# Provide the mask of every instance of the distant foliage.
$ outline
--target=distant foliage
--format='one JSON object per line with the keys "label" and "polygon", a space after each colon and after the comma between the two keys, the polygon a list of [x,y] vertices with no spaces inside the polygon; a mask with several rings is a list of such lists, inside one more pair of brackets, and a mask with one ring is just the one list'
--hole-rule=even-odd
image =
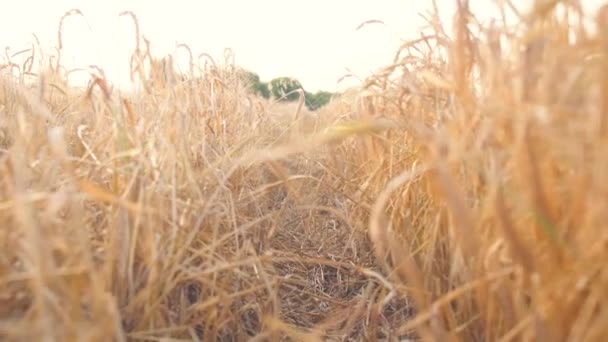
{"label": "distant foliage", "polygon": [[303,88],[299,81],[295,79],[287,77],[274,78],[270,83],[270,90],[272,95],[275,99],[279,99],[283,101],[298,101],[300,94],[295,90],[302,89],[303,91]]}
{"label": "distant foliage", "polygon": [[305,95],[305,104],[308,109],[314,111],[324,106],[337,94],[325,91],[320,91],[313,93],[305,91],[301,83],[296,79],[288,77],[282,77],[276,78],[267,83],[261,81],[259,75],[250,71],[242,69],[240,72],[241,79],[249,90],[252,93],[267,99],[271,98],[284,102],[291,102],[298,101],[300,94],[295,90],[302,89]]}
{"label": "distant foliage", "polygon": [[267,99],[271,98],[270,97],[270,91],[267,83],[261,82],[257,83],[253,86],[254,93],[259,95]]}
{"label": "distant foliage", "polygon": [[261,82],[259,75],[253,72],[246,70],[241,70],[241,79],[245,83],[247,87],[252,93],[267,99],[270,98],[270,91],[267,83]]}
{"label": "distant foliage", "polygon": [[314,93],[305,92],[306,100],[305,104],[309,110],[313,111],[317,109],[322,107],[328,103],[329,103],[332,98],[337,94],[325,91],[319,91],[313,94]]}

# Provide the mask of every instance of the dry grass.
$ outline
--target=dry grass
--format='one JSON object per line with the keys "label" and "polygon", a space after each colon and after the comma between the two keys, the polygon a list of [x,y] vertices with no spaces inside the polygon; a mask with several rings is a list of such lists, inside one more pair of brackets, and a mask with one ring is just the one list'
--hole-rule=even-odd
{"label": "dry grass", "polygon": [[[126,96],[111,90],[102,75],[93,75],[89,90],[69,89],[59,63],[49,63],[30,85],[34,57],[24,66],[9,64],[0,82],[0,331],[2,340],[123,341],[198,340],[397,340],[407,337],[435,341],[598,341],[608,335],[608,286],[607,175],[608,169],[608,22],[606,7],[590,18],[595,30],[589,30],[576,1],[545,1],[513,27],[479,25],[462,1],[449,36],[435,16],[429,18],[431,30],[418,40],[404,45],[392,64],[354,92],[315,113],[301,112],[303,108],[267,102],[247,95],[229,58],[222,63],[192,58],[190,74],[202,75],[196,81],[180,79],[139,45],[132,58],[133,78],[144,83],[143,92]],[[20,69],[17,79],[6,71]]]}

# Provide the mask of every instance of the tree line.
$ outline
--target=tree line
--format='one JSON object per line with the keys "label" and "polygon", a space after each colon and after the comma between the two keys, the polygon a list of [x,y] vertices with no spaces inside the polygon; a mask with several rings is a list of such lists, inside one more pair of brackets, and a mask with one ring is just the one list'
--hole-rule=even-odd
{"label": "tree line", "polygon": [[305,104],[308,109],[313,111],[327,104],[332,98],[339,94],[325,91],[320,91],[313,93],[306,91],[300,82],[296,79],[288,77],[280,77],[272,79],[270,82],[262,82],[256,73],[246,70],[241,70],[241,78],[251,93],[267,99],[273,98],[280,101],[287,102],[297,101],[300,95],[297,90],[303,90],[305,97]]}

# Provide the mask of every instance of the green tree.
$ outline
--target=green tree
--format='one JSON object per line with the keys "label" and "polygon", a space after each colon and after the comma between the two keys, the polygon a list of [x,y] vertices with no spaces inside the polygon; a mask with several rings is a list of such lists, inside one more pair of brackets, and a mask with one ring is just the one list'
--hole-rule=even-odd
{"label": "green tree", "polygon": [[250,92],[263,97],[267,99],[271,97],[286,102],[293,102],[299,99],[300,94],[297,90],[304,90],[305,98],[305,104],[308,109],[314,111],[326,105],[337,94],[325,91],[319,91],[315,93],[306,92],[300,82],[294,78],[286,77],[279,77],[272,80],[269,83],[261,82],[259,75],[253,72],[243,69],[239,69],[238,74],[241,81]]}
{"label": "green tree", "polygon": [[336,94],[330,92],[324,91],[319,91],[315,94],[306,92],[306,101],[305,103],[308,109],[313,111],[318,109],[322,107],[331,101],[332,97],[336,95]]}
{"label": "green tree", "polygon": [[268,99],[270,98],[270,91],[267,83],[261,82],[254,86],[254,91],[255,93],[260,95],[265,98]]}
{"label": "green tree", "polygon": [[270,91],[273,97],[282,101],[295,101],[300,97],[299,93],[295,90],[302,89],[303,91],[303,88],[299,81],[295,79],[287,77],[279,77],[281,78],[276,78],[270,81]]}
{"label": "green tree", "polygon": [[267,99],[270,97],[270,91],[267,83],[261,82],[259,75],[253,72],[242,69],[239,74],[241,80],[245,85],[252,93],[263,97]]}

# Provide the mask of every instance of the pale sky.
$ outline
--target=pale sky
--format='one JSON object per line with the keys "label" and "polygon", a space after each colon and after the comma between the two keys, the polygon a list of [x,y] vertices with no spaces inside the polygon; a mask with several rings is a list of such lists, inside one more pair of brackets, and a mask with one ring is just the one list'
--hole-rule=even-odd
{"label": "pale sky", "polygon": [[[82,11],[86,19],[76,16],[65,19],[63,32],[63,63],[68,68],[86,67],[93,64],[103,67],[109,79],[118,85],[128,84],[128,58],[134,46],[134,29],[130,18],[117,16],[122,11],[131,10],[139,17],[141,33],[151,41],[153,54],[159,57],[174,52],[178,43],[187,43],[197,55],[203,51],[220,58],[225,47],[235,51],[237,64],[259,74],[264,81],[281,76],[296,77],[309,92],[321,89],[332,91],[356,84],[354,79],[337,85],[338,79],[346,74],[347,67],[361,77],[390,63],[402,39],[413,38],[424,23],[419,14],[431,9],[432,2],[428,0],[309,0],[305,1],[273,0],[175,0],[171,1],[119,0],[96,1],[88,0],[16,0],[4,6],[0,14],[0,48],[9,47],[9,55],[29,47],[34,40],[32,33],[37,35],[45,50],[57,45],[57,29],[60,17],[68,10],[76,8]],[[470,0],[475,15],[483,19],[494,15],[492,0]],[[436,0],[447,20],[453,13],[455,0]],[[356,31],[358,24],[371,19],[383,21],[387,26],[373,24]],[[532,1],[513,1],[520,5],[530,5]],[[178,50],[179,56],[185,56],[184,50]],[[596,4],[600,0],[587,0]]]}

